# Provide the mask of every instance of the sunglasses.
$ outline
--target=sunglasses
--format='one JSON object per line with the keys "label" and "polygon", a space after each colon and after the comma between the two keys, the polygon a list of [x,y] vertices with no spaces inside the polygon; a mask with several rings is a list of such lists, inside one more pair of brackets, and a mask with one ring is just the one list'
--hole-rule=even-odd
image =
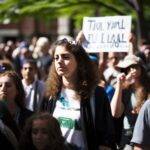
{"label": "sunglasses", "polygon": [[129,72],[131,68],[134,69],[139,69],[140,66],[137,64],[133,64],[135,65],[132,65],[126,68],[122,68],[121,71],[121,72],[126,74],[126,76]]}
{"label": "sunglasses", "polygon": [[127,66],[127,70],[130,70],[131,68],[136,69],[140,68],[139,67],[139,65],[135,64],[133,65],[132,65],[128,67]]}

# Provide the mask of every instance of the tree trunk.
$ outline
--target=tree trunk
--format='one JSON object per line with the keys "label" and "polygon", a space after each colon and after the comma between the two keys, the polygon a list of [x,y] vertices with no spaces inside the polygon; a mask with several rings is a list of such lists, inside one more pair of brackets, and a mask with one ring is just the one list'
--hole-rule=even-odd
{"label": "tree trunk", "polygon": [[146,26],[146,21],[145,20],[143,8],[143,4],[142,0],[137,0],[138,6],[139,9],[136,10],[138,19],[137,22],[138,20],[138,24],[140,36],[141,39],[148,39],[148,34]]}

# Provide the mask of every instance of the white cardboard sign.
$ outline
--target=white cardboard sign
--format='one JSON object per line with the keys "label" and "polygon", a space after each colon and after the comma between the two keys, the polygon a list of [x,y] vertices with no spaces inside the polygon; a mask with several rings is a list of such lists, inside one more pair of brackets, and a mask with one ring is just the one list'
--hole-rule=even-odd
{"label": "white cardboard sign", "polygon": [[129,41],[129,35],[131,31],[131,16],[109,16],[107,17],[84,17],[83,22],[83,28],[82,26],[83,33],[85,37],[85,41],[83,43],[83,47],[89,52],[101,52],[99,51],[106,52],[125,52],[129,51],[130,46]]}

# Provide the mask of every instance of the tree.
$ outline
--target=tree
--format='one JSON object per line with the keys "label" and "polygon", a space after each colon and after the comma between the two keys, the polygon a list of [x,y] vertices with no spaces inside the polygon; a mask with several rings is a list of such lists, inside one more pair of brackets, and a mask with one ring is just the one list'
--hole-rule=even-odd
{"label": "tree", "polygon": [[[149,4],[150,4],[148,0],[145,4],[142,0],[126,0],[126,1],[136,12],[137,18],[138,28],[141,38],[146,39],[148,39],[148,35],[146,23],[147,23],[146,19],[146,15],[144,13],[144,8],[146,8],[146,4],[149,8]],[[147,19],[148,21],[148,18]],[[147,30],[144,30],[145,29]]]}
{"label": "tree", "polygon": [[104,0],[49,0],[6,0],[2,3],[0,3],[0,21],[3,22],[6,20],[12,21],[16,21],[23,17],[24,16],[32,16],[37,18],[41,18],[47,20],[61,16],[67,16],[73,19],[75,23],[76,28],[81,28],[81,26],[82,20],[84,16],[95,16],[101,15],[99,16],[124,15],[132,15],[133,21],[133,28],[137,27],[136,26],[136,22],[138,23],[138,27],[139,27],[138,31],[139,35],[143,38],[148,38],[149,31],[149,27],[148,22],[150,22],[150,18],[149,9],[150,1],[148,0],[126,0],[122,1],[108,0],[102,1]]}

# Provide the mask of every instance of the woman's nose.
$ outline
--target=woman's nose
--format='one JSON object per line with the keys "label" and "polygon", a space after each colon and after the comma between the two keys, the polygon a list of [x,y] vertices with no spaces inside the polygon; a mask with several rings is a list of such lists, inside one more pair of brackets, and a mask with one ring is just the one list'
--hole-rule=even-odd
{"label": "woman's nose", "polygon": [[6,85],[4,83],[1,87],[1,90],[5,91],[6,89]]}
{"label": "woman's nose", "polygon": [[36,135],[36,138],[41,139],[43,137],[43,133],[39,131]]}
{"label": "woman's nose", "polygon": [[63,60],[62,57],[59,57],[58,61],[60,64]]}
{"label": "woman's nose", "polygon": [[26,68],[26,72],[30,72],[30,69],[28,68]]}

